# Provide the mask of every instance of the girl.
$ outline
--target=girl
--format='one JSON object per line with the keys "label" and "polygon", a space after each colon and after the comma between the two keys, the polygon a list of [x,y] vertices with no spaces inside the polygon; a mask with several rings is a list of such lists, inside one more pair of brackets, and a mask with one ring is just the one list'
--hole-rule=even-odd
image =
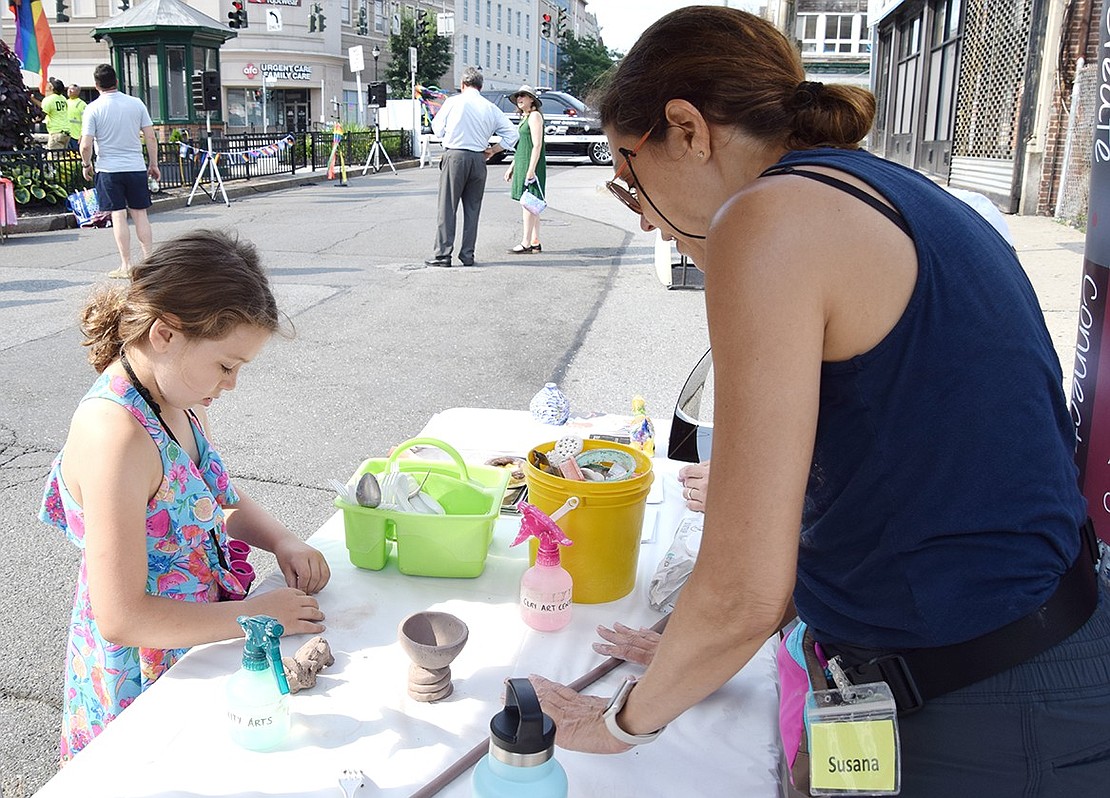
{"label": "girl", "polygon": [[[522,118],[519,127],[520,136],[512,163],[505,174],[505,181],[512,181],[512,198],[518,201],[525,191],[531,191],[541,198],[546,198],[546,157],[544,147],[544,127],[542,114],[539,109],[543,105],[529,86],[523,86],[508,98],[521,110]],[[542,251],[539,239],[539,216],[532,213],[522,206],[522,242],[507,251],[511,254],[525,254]]]}
{"label": "girl", "polygon": [[[60,528],[82,552],[68,642],[61,749],[62,762],[68,761],[193,645],[240,636],[237,615],[273,615],[291,635],[322,632],[323,614],[312,596],[326,585],[330,575],[326,560],[231,483],[219,456],[210,444],[205,409],[236,384],[242,366],[252,360],[280,325],[278,309],[254,247],[223,232],[198,230],[165,242],[137,267],[127,287],[101,290],[84,309],[82,327],[91,364],[100,375],[75,411],[67,440],[48,477],[40,518]],[[289,586],[237,602],[246,591],[227,567],[229,536],[273,552]]]}

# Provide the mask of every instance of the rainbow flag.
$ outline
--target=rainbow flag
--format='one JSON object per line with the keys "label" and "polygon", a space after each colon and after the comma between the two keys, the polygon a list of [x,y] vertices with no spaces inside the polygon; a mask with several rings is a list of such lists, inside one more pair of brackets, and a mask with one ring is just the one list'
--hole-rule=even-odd
{"label": "rainbow flag", "polygon": [[41,77],[40,90],[45,94],[47,83],[49,65],[56,51],[53,38],[41,0],[9,0],[9,6],[15,18],[15,53],[25,71],[39,73]]}

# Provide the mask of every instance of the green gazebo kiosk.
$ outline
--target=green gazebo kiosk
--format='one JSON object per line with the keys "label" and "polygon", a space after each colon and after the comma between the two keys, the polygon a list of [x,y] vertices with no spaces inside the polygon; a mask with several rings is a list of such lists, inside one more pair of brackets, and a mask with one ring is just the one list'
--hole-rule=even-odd
{"label": "green gazebo kiosk", "polygon": [[[194,110],[190,94],[192,74],[212,70],[220,72],[219,49],[228,40],[238,35],[235,31],[178,0],[146,0],[92,30],[91,35],[98,41],[107,40],[119,79],[119,90],[144,100],[160,140],[167,141],[174,129],[185,129],[192,140],[203,139],[205,126],[204,113]],[[213,128],[223,128],[222,114],[212,114]]]}

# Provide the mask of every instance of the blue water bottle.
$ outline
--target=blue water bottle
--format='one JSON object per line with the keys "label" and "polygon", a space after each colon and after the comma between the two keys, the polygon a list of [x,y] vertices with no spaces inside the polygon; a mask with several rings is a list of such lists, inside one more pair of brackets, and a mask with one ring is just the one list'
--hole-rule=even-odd
{"label": "blue water bottle", "polygon": [[564,769],[554,758],[556,723],[542,711],[538,698],[529,680],[525,678],[513,678],[506,681],[506,704],[504,709],[492,718],[490,725],[490,752],[477,764],[472,777],[472,795],[476,798],[567,798],[568,782]]}

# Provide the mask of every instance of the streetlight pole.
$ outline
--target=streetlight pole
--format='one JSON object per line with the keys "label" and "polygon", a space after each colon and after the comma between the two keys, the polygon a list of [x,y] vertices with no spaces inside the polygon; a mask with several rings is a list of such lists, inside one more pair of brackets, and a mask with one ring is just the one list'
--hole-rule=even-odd
{"label": "streetlight pole", "polygon": [[377,83],[378,81],[378,60],[381,53],[379,46],[376,43],[373,48],[371,53],[374,61],[374,82]]}

